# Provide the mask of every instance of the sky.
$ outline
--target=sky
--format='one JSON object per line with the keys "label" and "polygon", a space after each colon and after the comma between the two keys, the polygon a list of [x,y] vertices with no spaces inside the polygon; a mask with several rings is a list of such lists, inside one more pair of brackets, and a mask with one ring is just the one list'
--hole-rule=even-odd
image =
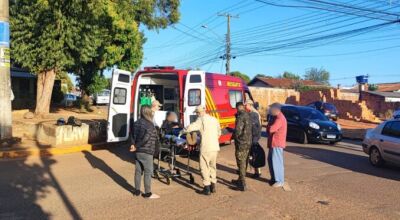
{"label": "sky", "polygon": [[[199,68],[206,71],[220,73],[225,73],[225,61],[217,57],[224,55],[225,36],[227,29],[226,17],[218,16],[218,13],[229,13],[239,17],[231,19],[232,56],[236,56],[231,62],[231,71],[240,71],[252,77],[259,73],[273,76],[277,76],[286,70],[303,76],[308,69],[313,67],[327,69],[331,74],[331,85],[351,86],[356,83],[355,76],[369,74],[371,83],[400,82],[400,36],[400,23],[385,26],[373,31],[343,38],[320,42],[309,46],[297,44],[291,49],[278,49],[267,51],[263,49],[282,43],[295,42],[303,36],[309,34],[313,37],[361,28],[387,22],[391,16],[382,16],[377,19],[370,19],[374,13],[363,13],[363,17],[314,9],[279,7],[269,5],[253,0],[181,0],[181,18],[179,23],[157,31],[151,30],[142,27],[147,40],[144,46],[144,58],[142,66],[167,65],[183,68]],[[391,2],[383,0],[367,1],[350,1],[353,4],[376,10],[386,10],[400,15],[400,3],[395,0]],[[293,0],[269,1],[294,5]],[[350,2],[343,0],[335,2]]]}

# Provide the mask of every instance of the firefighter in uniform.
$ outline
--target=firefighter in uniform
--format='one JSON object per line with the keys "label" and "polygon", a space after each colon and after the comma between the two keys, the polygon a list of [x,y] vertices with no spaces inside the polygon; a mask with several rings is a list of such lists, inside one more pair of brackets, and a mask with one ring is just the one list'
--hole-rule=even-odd
{"label": "firefighter in uniform", "polygon": [[238,102],[236,106],[237,110],[236,118],[235,131],[233,135],[233,138],[235,142],[235,155],[237,163],[239,174],[239,178],[236,180],[232,180],[232,183],[236,185],[241,191],[246,191],[247,187],[246,186],[246,181],[245,181],[248,159],[248,157],[252,142],[252,125],[249,113],[246,111],[244,106],[242,102]]}

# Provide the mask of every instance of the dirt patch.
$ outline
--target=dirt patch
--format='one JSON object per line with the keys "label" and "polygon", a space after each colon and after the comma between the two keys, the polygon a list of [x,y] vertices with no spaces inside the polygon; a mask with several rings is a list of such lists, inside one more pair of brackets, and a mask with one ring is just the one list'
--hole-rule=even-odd
{"label": "dirt patch", "polygon": [[344,138],[355,139],[362,140],[364,137],[367,130],[370,129],[374,128],[379,124],[374,123],[358,122],[350,120],[340,119],[336,122],[341,125]]}

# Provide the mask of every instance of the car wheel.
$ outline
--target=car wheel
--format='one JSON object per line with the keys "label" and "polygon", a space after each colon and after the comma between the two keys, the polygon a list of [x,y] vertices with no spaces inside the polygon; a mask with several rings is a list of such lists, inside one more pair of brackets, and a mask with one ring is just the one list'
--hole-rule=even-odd
{"label": "car wheel", "polygon": [[384,163],[384,161],[377,147],[373,147],[370,149],[369,156],[369,160],[372,165],[378,167],[382,166]]}
{"label": "car wheel", "polygon": [[303,134],[303,138],[301,139],[301,143],[304,144],[308,144],[309,143],[307,135],[304,131]]}

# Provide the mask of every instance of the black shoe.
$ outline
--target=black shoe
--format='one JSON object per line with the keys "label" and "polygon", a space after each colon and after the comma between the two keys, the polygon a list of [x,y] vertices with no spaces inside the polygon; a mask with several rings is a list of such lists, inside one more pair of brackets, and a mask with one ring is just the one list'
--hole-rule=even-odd
{"label": "black shoe", "polygon": [[233,179],[232,178],[231,183],[237,186],[240,185],[241,181],[238,179]]}
{"label": "black shoe", "polygon": [[211,195],[210,186],[204,186],[203,191],[202,190],[201,194],[206,195]]}
{"label": "black shoe", "polygon": [[243,191],[241,192],[247,191],[247,187],[245,183],[240,183],[238,187],[240,191]]}
{"label": "black shoe", "polygon": [[211,183],[210,189],[211,193],[216,193],[216,184],[215,183]]}
{"label": "black shoe", "polygon": [[260,178],[261,174],[257,173],[254,173],[252,176],[252,178],[256,179],[259,178]]}
{"label": "black shoe", "polygon": [[139,190],[134,190],[134,195],[136,196],[140,196],[141,195],[141,191]]}

